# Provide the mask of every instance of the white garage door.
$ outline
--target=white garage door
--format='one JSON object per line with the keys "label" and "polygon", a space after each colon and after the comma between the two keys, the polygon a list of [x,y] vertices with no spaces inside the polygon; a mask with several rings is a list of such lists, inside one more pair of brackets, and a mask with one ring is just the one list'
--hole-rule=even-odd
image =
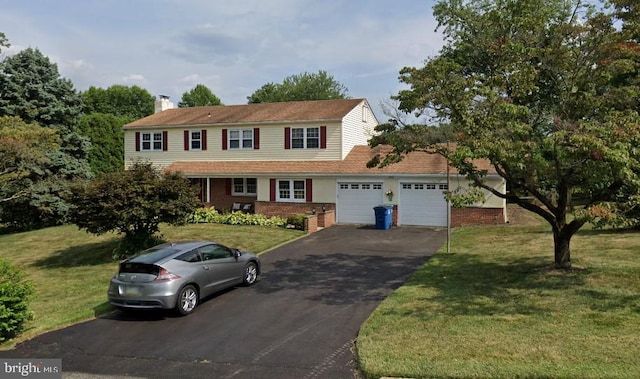
{"label": "white garage door", "polygon": [[442,226],[447,226],[447,204],[443,193],[447,188],[447,184],[419,183],[402,183],[400,193],[398,208],[398,224],[403,225]]}
{"label": "white garage door", "polygon": [[375,214],[373,208],[383,203],[383,198],[382,183],[359,183],[343,182],[338,184],[338,196],[336,210],[336,221],[340,223],[365,224],[375,224]]}

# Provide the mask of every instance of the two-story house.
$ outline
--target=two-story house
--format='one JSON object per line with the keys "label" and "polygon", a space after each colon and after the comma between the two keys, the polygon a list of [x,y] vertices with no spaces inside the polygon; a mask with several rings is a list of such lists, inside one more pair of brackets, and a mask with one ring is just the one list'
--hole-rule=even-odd
{"label": "two-story house", "polygon": [[[367,168],[366,164],[381,148],[371,149],[367,144],[378,122],[366,99],[350,99],[181,108],[171,108],[167,98],[161,98],[156,105],[157,113],[124,125],[125,166],[137,159],[148,160],[165,169],[179,171],[199,185],[201,202],[221,210],[233,210],[235,204],[251,204],[252,211],[270,216],[306,213],[332,213],[334,218],[329,222],[365,224],[375,224],[373,207],[391,203],[394,207],[394,222],[399,225],[447,226],[448,208],[442,192],[448,188],[467,187],[467,182],[453,172],[448,176],[446,160],[437,154],[412,153],[401,162],[384,168]],[[506,221],[505,202],[489,193],[486,201],[473,207],[451,210],[451,225],[474,223],[502,223]],[[504,180],[490,172],[489,180],[495,188],[505,191]]]}

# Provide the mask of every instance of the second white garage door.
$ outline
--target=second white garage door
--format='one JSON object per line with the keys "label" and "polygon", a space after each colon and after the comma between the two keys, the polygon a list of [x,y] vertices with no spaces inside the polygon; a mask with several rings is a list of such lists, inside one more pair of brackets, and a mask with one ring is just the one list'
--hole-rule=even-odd
{"label": "second white garage door", "polygon": [[343,182],[338,184],[337,192],[338,196],[336,210],[336,221],[339,223],[362,224],[375,224],[375,214],[373,208],[383,203],[383,198],[382,183],[368,182],[370,183]]}
{"label": "second white garage door", "polygon": [[447,226],[447,203],[442,192],[447,190],[447,184],[419,183],[402,183],[400,193],[398,208],[398,224],[403,225],[442,226]]}

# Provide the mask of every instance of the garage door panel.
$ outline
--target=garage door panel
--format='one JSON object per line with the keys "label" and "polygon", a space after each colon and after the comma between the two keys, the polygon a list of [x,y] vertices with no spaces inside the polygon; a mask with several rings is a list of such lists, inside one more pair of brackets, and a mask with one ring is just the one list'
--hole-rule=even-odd
{"label": "garage door panel", "polygon": [[369,224],[375,224],[375,217],[373,207],[380,205],[383,200],[382,183],[368,182],[369,183],[343,182],[338,184],[338,190],[337,213],[336,218],[338,223]]}
{"label": "garage door panel", "polygon": [[399,224],[404,225],[441,226],[447,226],[447,204],[444,198],[443,192],[446,191],[447,185],[440,183],[402,183],[399,200]]}

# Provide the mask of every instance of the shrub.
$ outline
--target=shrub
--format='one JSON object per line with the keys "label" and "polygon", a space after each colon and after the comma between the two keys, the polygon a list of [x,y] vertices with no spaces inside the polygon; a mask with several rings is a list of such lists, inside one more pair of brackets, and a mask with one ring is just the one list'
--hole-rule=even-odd
{"label": "shrub", "polygon": [[212,223],[234,225],[254,225],[276,227],[283,227],[287,225],[287,220],[284,218],[276,216],[272,217],[267,217],[261,214],[249,214],[238,211],[230,213],[219,213],[213,208],[199,208],[190,215],[186,220],[190,223]]}
{"label": "shrub", "polygon": [[306,215],[302,214],[295,214],[297,215],[292,215],[287,218],[287,223],[288,225],[292,225],[295,229],[300,230],[304,230],[304,222],[306,218]]}
{"label": "shrub", "polygon": [[113,231],[123,236],[125,240],[123,247],[116,252],[117,257],[125,256],[133,250],[138,251],[148,247],[153,241],[159,231],[159,224],[184,225],[187,217],[199,206],[196,190],[182,174],[174,172],[163,172],[149,162],[137,161],[128,170],[104,174],[91,182],[79,183],[73,187],[70,196],[70,201],[73,205],[69,213],[70,220],[80,228],[97,235]]}
{"label": "shrub", "polygon": [[7,261],[0,259],[0,342],[10,339],[16,336],[24,330],[26,322],[32,319],[32,312],[28,310],[28,302],[33,292],[33,288],[31,282],[25,279],[23,273],[14,267]]}

